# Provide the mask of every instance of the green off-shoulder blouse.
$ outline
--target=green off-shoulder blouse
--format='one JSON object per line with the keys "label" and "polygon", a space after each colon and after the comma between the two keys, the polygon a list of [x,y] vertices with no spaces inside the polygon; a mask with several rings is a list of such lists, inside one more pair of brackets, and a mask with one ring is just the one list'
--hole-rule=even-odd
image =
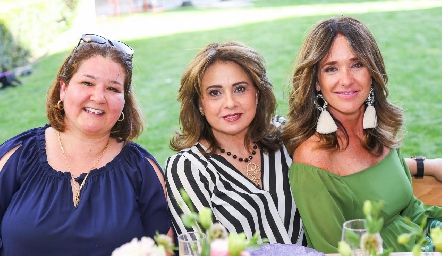
{"label": "green off-shoulder blouse", "polygon": [[[399,150],[392,149],[387,156],[378,163],[362,171],[346,176],[340,176],[306,164],[292,163],[290,173],[290,182],[293,195],[303,221],[309,247],[325,253],[336,253],[338,244],[341,239],[342,225],[347,220],[364,218],[363,209],[363,203],[367,200],[384,201],[384,206],[380,215],[384,220],[384,226],[381,232],[384,248],[391,248],[395,251],[411,251],[414,244],[413,241],[405,245],[398,244],[397,238],[400,234],[407,233],[419,227],[426,214],[429,218],[427,226],[441,225],[442,215],[442,207],[426,206],[413,195],[410,172]],[[412,223],[406,223],[406,218],[411,219]]]}

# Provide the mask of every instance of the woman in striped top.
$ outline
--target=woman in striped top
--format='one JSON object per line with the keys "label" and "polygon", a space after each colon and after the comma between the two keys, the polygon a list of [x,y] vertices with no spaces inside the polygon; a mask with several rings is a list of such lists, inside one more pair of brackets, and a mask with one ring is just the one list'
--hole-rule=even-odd
{"label": "woman in striped top", "polygon": [[272,85],[268,80],[262,56],[256,50],[235,41],[222,44],[209,44],[199,52],[182,76],[178,99],[182,104],[180,114],[181,131],[171,139],[170,145],[177,153],[166,160],[166,183],[168,195],[168,201],[175,231],[178,234],[194,230],[185,227],[180,217],[183,212],[191,212],[184,203],[179,192],[182,187],[186,191],[197,211],[203,207],[211,207],[215,220],[225,226],[228,232],[245,233],[249,239],[258,230],[261,239],[266,238],[271,243],[292,243],[303,244],[303,232],[301,219],[292,196],[288,178],[289,166],[292,161],[279,138],[278,122],[270,122],[277,104]]}

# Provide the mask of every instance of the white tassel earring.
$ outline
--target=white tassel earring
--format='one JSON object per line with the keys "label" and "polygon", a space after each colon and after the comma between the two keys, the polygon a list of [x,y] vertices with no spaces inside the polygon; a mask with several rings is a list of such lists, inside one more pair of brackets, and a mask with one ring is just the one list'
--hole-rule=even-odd
{"label": "white tassel earring", "polygon": [[370,89],[370,92],[367,99],[366,100],[367,105],[366,109],[364,113],[363,122],[363,129],[376,128],[377,124],[377,118],[376,111],[373,105],[374,101],[374,94],[373,85]]}
{"label": "white tassel earring", "polygon": [[[316,130],[318,133],[323,134],[329,134],[337,131],[337,126],[329,112],[326,110],[328,104],[326,100],[324,98],[322,94],[323,93],[318,93],[315,100],[315,104],[317,109],[321,111],[321,113],[318,119]],[[320,97],[323,100],[324,104],[321,108],[318,101]]]}

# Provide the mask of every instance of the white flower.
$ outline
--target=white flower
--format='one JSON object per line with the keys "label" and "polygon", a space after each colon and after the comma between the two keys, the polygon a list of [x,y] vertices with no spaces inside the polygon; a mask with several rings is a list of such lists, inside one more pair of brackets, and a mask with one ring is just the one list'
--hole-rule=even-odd
{"label": "white flower", "polygon": [[163,246],[156,246],[155,241],[151,238],[147,237],[143,237],[139,240],[134,237],[131,242],[124,244],[118,248],[113,251],[112,256],[166,256],[165,250]]}
{"label": "white flower", "polygon": [[228,235],[226,228],[220,223],[216,222],[218,223],[213,223],[211,224],[208,232],[209,238],[212,242],[212,240],[221,239],[226,239]]}
{"label": "white flower", "polygon": [[362,235],[360,241],[360,247],[367,250],[375,249],[376,252],[382,252],[383,250],[382,243],[383,245],[383,240],[379,233],[374,234],[370,234],[367,232]]}

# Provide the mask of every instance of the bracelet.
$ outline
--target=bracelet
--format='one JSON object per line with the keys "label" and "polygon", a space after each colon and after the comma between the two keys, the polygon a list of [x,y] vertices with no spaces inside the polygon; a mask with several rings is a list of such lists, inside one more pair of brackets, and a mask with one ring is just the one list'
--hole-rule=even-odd
{"label": "bracelet", "polygon": [[424,163],[423,163],[426,158],[425,156],[411,156],[411,159],[414,159],[416,161],[417,165],[417,173],[413,176],[418,179],[422,179],[424,175]]}

